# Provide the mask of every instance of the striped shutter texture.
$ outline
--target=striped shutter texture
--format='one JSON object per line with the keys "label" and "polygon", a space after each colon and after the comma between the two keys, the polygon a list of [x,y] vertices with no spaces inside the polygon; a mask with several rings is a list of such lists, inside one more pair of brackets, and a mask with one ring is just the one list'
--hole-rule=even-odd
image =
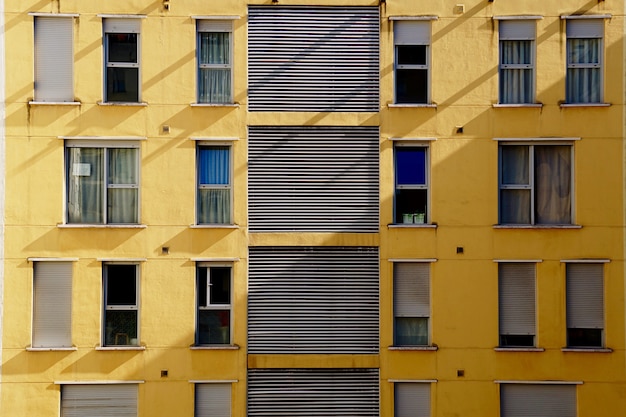
{"label": "striped shutter texture", "polygon": [[205,384],[195,384],[195,412],[194,417],[231,417],[231,383],[205,383]]}
{"label": "striped shutter texture", "polygon": [[93,384],[91,385],[66,385],[62,386],[61,402],[61,417],[90,417],[94,416],[103,417],[137,417],[138,413],[137,406],[137,384]]}
{"label": "striped shutter texture", "polygon": [[141,22],[141,18],[105,18],[103,21],[103,25],[105,33],[140,33]]}
{"label": "striped shutter texture", "polygon": [[72,275],[72,262],[37,262],[34,264],[33,329],[32,346],[36,348],[43,347],[71,347],[72,343],[71,338]]}
{"label": "striped shutter texture", "polygon": [[286,416],[293,417],[313,417],[317,416],[348,417],[379,417],[379,373],[377,369],[249,369],[248,374],[248,417]]}
{"label": "striped shutter texture", "polygon": [[394,383],[394,417],[430,417],[430,383]]}
{"label": "striped shutter texture", "polygon": [[536,267],[534,263],[500,263],[498,283],[499,291],[499,330],[501,335],[535,335],[536,309],[535,272]]}
{"label": "striped shutter texture", "polygon": [[379,9],[374,7],[277,7],[250,6],[248,10],[248,79],[250,111],[379,112]]}
{"label": "striped shutter texture", "polygon": [[503,384],[500,386],[501,396],[501,410],[500,417],[576,417],[576,385],[530,384]]}
{"label": "striped shutter texture", "polygon": [[73,19],[69,17],[37,17],[35,19],[35,88],[34,97],[35,101],[48,102],[70,102],[74,101],[73,80]]}
{"label": "striped shutter texture", "polygon": [[604,19],[599,18],[597,19],[573,19],[567,20],[566,27],[566,32],[567,38],[602,38],[604,33]]}
{"label": "striped shutter texture", "polygon": [[197,20],[197,32],[225,32],[229,33],[232,32],[233,23],[232,20],[216,20],[209,19],[205,20]]}
{"label": "striped shutter texture", "polygon": [[394,263],[394,313],[395,317],[430,317],[430,263]]}
{"label": "striped shutter texture", "polygon": [[429,45],[431,42],[431,25],[430,21],[393,21],[394,31],[394,45]]}
{"label": "striped shutter texture", "polygon": [[501,20],[499,23],[499,40],[535,40],[535,34],[536,20]]}
{"label": "striped shutter texture", "polygon": [[378,354],[379,342],[379,265],[377,248],[303,247],[250,247],[249,252],[248,317],[248,352],[252,354],[292,353],[361,354]]}
{"label": "striped shutter texture", "polygon": [[249,227],[251,232],[274,232],[297,231],[324,232],[378,232],[379,219],[379,127],[333,127],[327,126],[305,127],[268,127],[250,126],[249,131],[248,191],[249,205]]}
{"label": "striped shutter texture", "polygon": [[566,291],[567,327],[572,328],[603,329],[604,325],[604,297],[603,274],[603,264],[567,264]]}

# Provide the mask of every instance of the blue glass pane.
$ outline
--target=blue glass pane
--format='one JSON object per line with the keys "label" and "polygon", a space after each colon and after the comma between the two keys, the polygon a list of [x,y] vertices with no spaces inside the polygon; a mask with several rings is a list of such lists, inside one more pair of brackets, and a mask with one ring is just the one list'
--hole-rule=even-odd
{"label": "blue glass pane", "polygon": [[230,182],[230,166],[229,147],[202,147],[199,151],[199,181],[200,185],[228,185]]}
{"label": "blue glass pane", "polygon": [[396,185],[426,185],[426,148],[422,147],[397,147],[395,151],[396,153]]}

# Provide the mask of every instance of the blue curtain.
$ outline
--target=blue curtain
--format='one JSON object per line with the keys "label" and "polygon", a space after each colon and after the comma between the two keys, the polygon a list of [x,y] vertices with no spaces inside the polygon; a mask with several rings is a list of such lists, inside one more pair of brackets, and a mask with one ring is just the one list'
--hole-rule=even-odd
{"label": "blue curtain", "polygon": [[198,205],[198,224],[227,224],[231,223],[230,214],[230,147],[201,147],[199,150],[198,188],[199,186]]}

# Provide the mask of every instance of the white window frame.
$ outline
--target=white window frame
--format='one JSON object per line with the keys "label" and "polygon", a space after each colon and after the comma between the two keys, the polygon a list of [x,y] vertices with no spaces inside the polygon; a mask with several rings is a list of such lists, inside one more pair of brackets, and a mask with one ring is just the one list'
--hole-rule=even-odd
{"label": "white window frame", "polygon": [[[232,383],[228,381],[217,381],[203,382],[199,381],[194,383],[194,417],[230,417],[232,414]],[[204,392],[208,394],[207,398],[202,398],[202,402],[200,405],[199,390],[203,388],[209,391],[213,390],[216,392]]]}
{"label": "white window frame", "polygon": [[[233,176],[234,172],[233,167],[233,149],[232,142],[220,141],[198,141],[196,144],[196,190],[195,194],[196,200],[195,209],[196,217],[196,225],[205,226],[226,226],[234,224],[233,218],[234,212],[233,207],[234,201],[233,184],[234,180]],[[200,169],[201,165],[200,156],[200,152],[201,148],[217,148],[220,147],[227,147],[229,154],[229,184],[223,185],[200,185]],[[199,218],[200,210],[200,189],[211,190],[229,190],[230,199],[229,204],[229,213],[230,221],[223,223],[201,223]]]}
{"label": "white window frame", "polygon": [[[432,408],[432,381],[410,381],[393,381],[394,391],[394,417],[430,417],[432,413],[431,406]],[[406,398],[401,398],[402,387],[408,388],[409,387],[416,388],[418,391],[411,392],[407,392]],[[427,405],[422,406],[423,402]]]}
{"label": "white window frame", "polygon": [[[430,173],[431,169],[430,156],[431,152],[429,143],[403,141],[403,142],[394,142],[394,198],[393,223],[398,224],[404,223],[402,221],[398,221],[399,216],[397,204],[397,190],[425,190],[426,197],[425,214],[424,212],[423,223],[424,225],[429,224],[432,218],[431,212]],[[398,164],[397,160],[396,149],[405,147],[408,148],[424,148],[425,152],[424,158],[425,170],[425,179],[423,184],[399,185],[398,182]],[[414,217],[413,225],[419,224]]]}
{"label": "white window frame", "polygon": [[[540,16],[530,16],[523,18],[517,18],[513,17],[507,18],[500,18],[498,23],[499,29],[499,73],[498,102],[502,105],[529,105],[536,102],[536,19],[540,19]],[[532,84],[530,88],[531,98],[529,102],[503,102],[502,81],[503,72],[509,70],[523,70],[528,69],[532,70]],[[530,42],[531,48],[530,64],[502,64],[503,48],[503,42],[506,41]],[[522,25],[524,24],[533,25],[533,36],[531,37],[525,35],[517,36],[503,36],[502,31],[503,27],[510,25]]]}
{"label": "white window frame", "polygon": [[[229,262],[210,262],[202,261],[196,263],[196,313],[195,342],[196,346],[204,346],[219,345],[221,346],[232,345],[233,341],[233,326],[234,318],[233,310],[234,270],[234,265]],[[201,311],[224,310],[229,310],[229,329],[228,342],[223,344],[211,344],[199,343],[200,323],[200,319],[199,315]],[[211,282],[210,280],[212,268],[228,268],[230,273],[229,278],[229,299],[231,301],[227,304],[210,304],[211,290]],[[204,269],[206,272],[206,288],[200,288],[200,275]],[[199,302],[200,300],[199,295],[200,291],[206,291],[206,305],[201,306]]]}
{"label": "white window frame", "polygon": [[[432,78],[432,63],[431,59],[432,51],[432,20],[436,20],[436,17],[430,16],[419,17],[403,19],[395,18],[389,18],[393,21],[394,33],[394,105],[421,106],[429,106],[432,102],[431,94]],[[398,79],[397,70],[426,70],[426,100],[422,102],[417,100],[398,102]],[[425,45],[425,64],[398,64],[398,46],[418,46]],[[425,28],[418,29],[418,31],[428,32],[428,34],[423,34],[422,39],[416,39],[414,44],[398,39],[399,27],[413,25],[417,27],[424,26]]]}
{"label": "white window frame", "polygon": [[[103,49],[104,55],[103,60],[104,64],[103,79],[103,103],[142,103],[142,87],[141,66],[141,21],[137,20],[138,29],[129,30],[115,30],[107,29],[107,19],[113,20],[128,19],[132,20],[144,18],[144,16],[124,16],[100,15],[103,19]],[[107,72],[108,68],[137,68],[137,101],[112,101],[108,96],[107,85],[108,81]],[[109,62],[108,56],[109,42],[109,35],[117,33],[124,34],[134,33],[137,37],[137,63],[117,62]]]}
{"label": "white window frame", "polygon": [[[231,19],[196,19],[196,60],[197,64],[196,75],[196,103],[203,105],[227,105],[233,103],[233,87],[234,83],[233,64],[234,53],[233,48],[234,44],[233,39],[234,30],[233,29],[234,21]],[[228,69],[230,73],[230,98],[225,102],[200,101],[200,69]],[[226,64],[202,64],[200,61],[201,42],[200,33],[219,33],[229,33],[229,62]]]}
{"label": "white window frame", "polygon": [[[80,139],[65,140],[65,201],[64,220],[65,224],[78,225],[84,224],[107,225],[136,225],[140,224],[141,204],[141,171],[140,167],[141,159],[141,149],[140,145],[137,141],[125,140],[102,140]],[[103,170],[102,179],[103,185],[102,208],[102,222],[96,223],[82,223],[70,222],[69,217],[69,185],[71,170],[69,152],[69,148],[94,148],[103,149]],[[108,149],[121,149],[123,148],[137,149],[135,165],[135,174],[138,181],[134,184],[108,184]],[[137,189],[137,195],[136,214],[137,222],[129,223],[108,223],[108,206],[107,201],[109,189]]]}
{"label": "white window frame", "polygon": [[[392,264],[393,288],[393,338],[395,347],[428,347],[431,343],[432,321],[432,260],[393,260]],[[419,298],[420,295],[414,290],[409,293],[410,289],[406,288],[410,284],[416,285],[421,276],[417,275],[412,283],[407,282],[401,283],[406,287],[398,289],[399,286],[396,269],[399,265],[410,266],[417,268],[424,268],[426,271],[414,271],[418,274],[427,274],[424,278],[427,282],[428,300],[428,314],[413,312],[409,314],[403,313],[397,311],[398,307],[404,306],[403,310],[410,305],[409,299]],[[397,343],[398,339],[396,319],[401,317],[416,318],[422,318],[426,319],[427,327],[427,338],[426,343]],[[402,295],[405,300],[399,306],[397,302],[398,295]],[[408,308],[412,309],[416,308],[414,303],[413,306]]]}
{"label": "white window frame", "polygon": [[[102,329],[101,346],[106,347],[135,347],[139,345],[141,339],[140,328],[141,319],[140,314],[140,301],[141,297],[140,286],[140,279],[141,271],[140,264],[136,262],[116,261],[107,261],[102,264],[102,315]],[[120,265],[135,266],[135,293],[136,299],[134,304],[122,305],[113,305],[109,306],[107,303],[108,281],[108,267],[112,265],[116,266]],[[106,319],[107,311],[137,311],[136,334],[136,342],[132,343],[132,338],[127,334],[128,344],[106,344],[106,329],[107,321]]]}

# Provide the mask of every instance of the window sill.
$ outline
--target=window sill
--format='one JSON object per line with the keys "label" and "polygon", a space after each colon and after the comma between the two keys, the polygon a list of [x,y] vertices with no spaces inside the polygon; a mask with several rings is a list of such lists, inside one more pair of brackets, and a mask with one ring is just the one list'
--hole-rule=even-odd
{"label": "window sill", "polygon": [[496,347],[493,351],[500,352],[544,352],[545,350],[544,348],[532,347]]}
{"label": "window sill", "polygon": [[606,348],[579,348],[568,347],[560,349],[563,352],[571,352],[590,353],[612,353],[614,349]]}
{"label": "window sill", "polygon": [[496,229],[580,229],[583,227],[580,225],[574,225],[576,224],[568,225],[519,225],[513,224],[511,225],[494,225],[493,228]]}
{"label": "window sill", "polygon": [[391,103],[387,104],[388,108],[437,108],[437,104],[431,103]]}
{"label": "window sill", "polygon": [[502,104],[499,103],[491,105],[495,108],[542,108],[544,104],[540,103],[530,103],[510,104]]}
{"label": "window sill", "polygon": [[190,350],[238,350],[240,349],[239,345],[238,345],[232,344],[234,345],[194,345],[190,346]]}
{"label": "window sill", "polygon": [[100,106],[113,106],[132,107],[144,107],[148,106],[148,103],[144,102],[103,102],[101,101],[96,103]]}
{"label": "window sill", "polygon": [[79,102],[51,102],[33,101],[29,101],[28,103],[29,105],[40,106],[79,106],[83,103]]}
{"label": "window sill", "polygon": [[399,223],[397,224],[393,223],[395,224],[389,224],[386,226],[390,229],[397,228],[428,228],[435,229],[439,226],[438,225],[434,223],[417,224],[415,223],[411,224],[407,223],[408,224],[403,224]]}
{"label": "window sill", "polygon": [[393,351],[436,351],[438,350],[438,346],[390,346],[389,345],[388,350]]}
{"label": "window sill", "polygon": [[142,351],[147,350],[145,346],[99,346],[94,349],[97,351]]}
{"label": "window sill", "polygon": [[27,346],[26,351],[33,352],[39,352],[60,351],[76,351],[79,349],[76,347],[40,347],[36,348],[32,347],[28,347]]}
{"label": "window sill", "polygon": [[233,224],[194,224],[189,226],[190,228],[195,229],[239,229],[239,225]]}
{"label": "window sill", "polygon": [[224,107],[237,108],[240,106],[239,103],[190,103],[191,108],[192,107]]}
{"label": "window sill", "polygon": [[563,103],[559,105],[561,108],[580,107],[610,107],[612,103]]}
{"label": "window sill", "polygon": [[148,227],[144,224],[131,224],[127,225],[117,224],[57,224],[57,228],[78,229],[94,228],[111,229],[143,229]]}

